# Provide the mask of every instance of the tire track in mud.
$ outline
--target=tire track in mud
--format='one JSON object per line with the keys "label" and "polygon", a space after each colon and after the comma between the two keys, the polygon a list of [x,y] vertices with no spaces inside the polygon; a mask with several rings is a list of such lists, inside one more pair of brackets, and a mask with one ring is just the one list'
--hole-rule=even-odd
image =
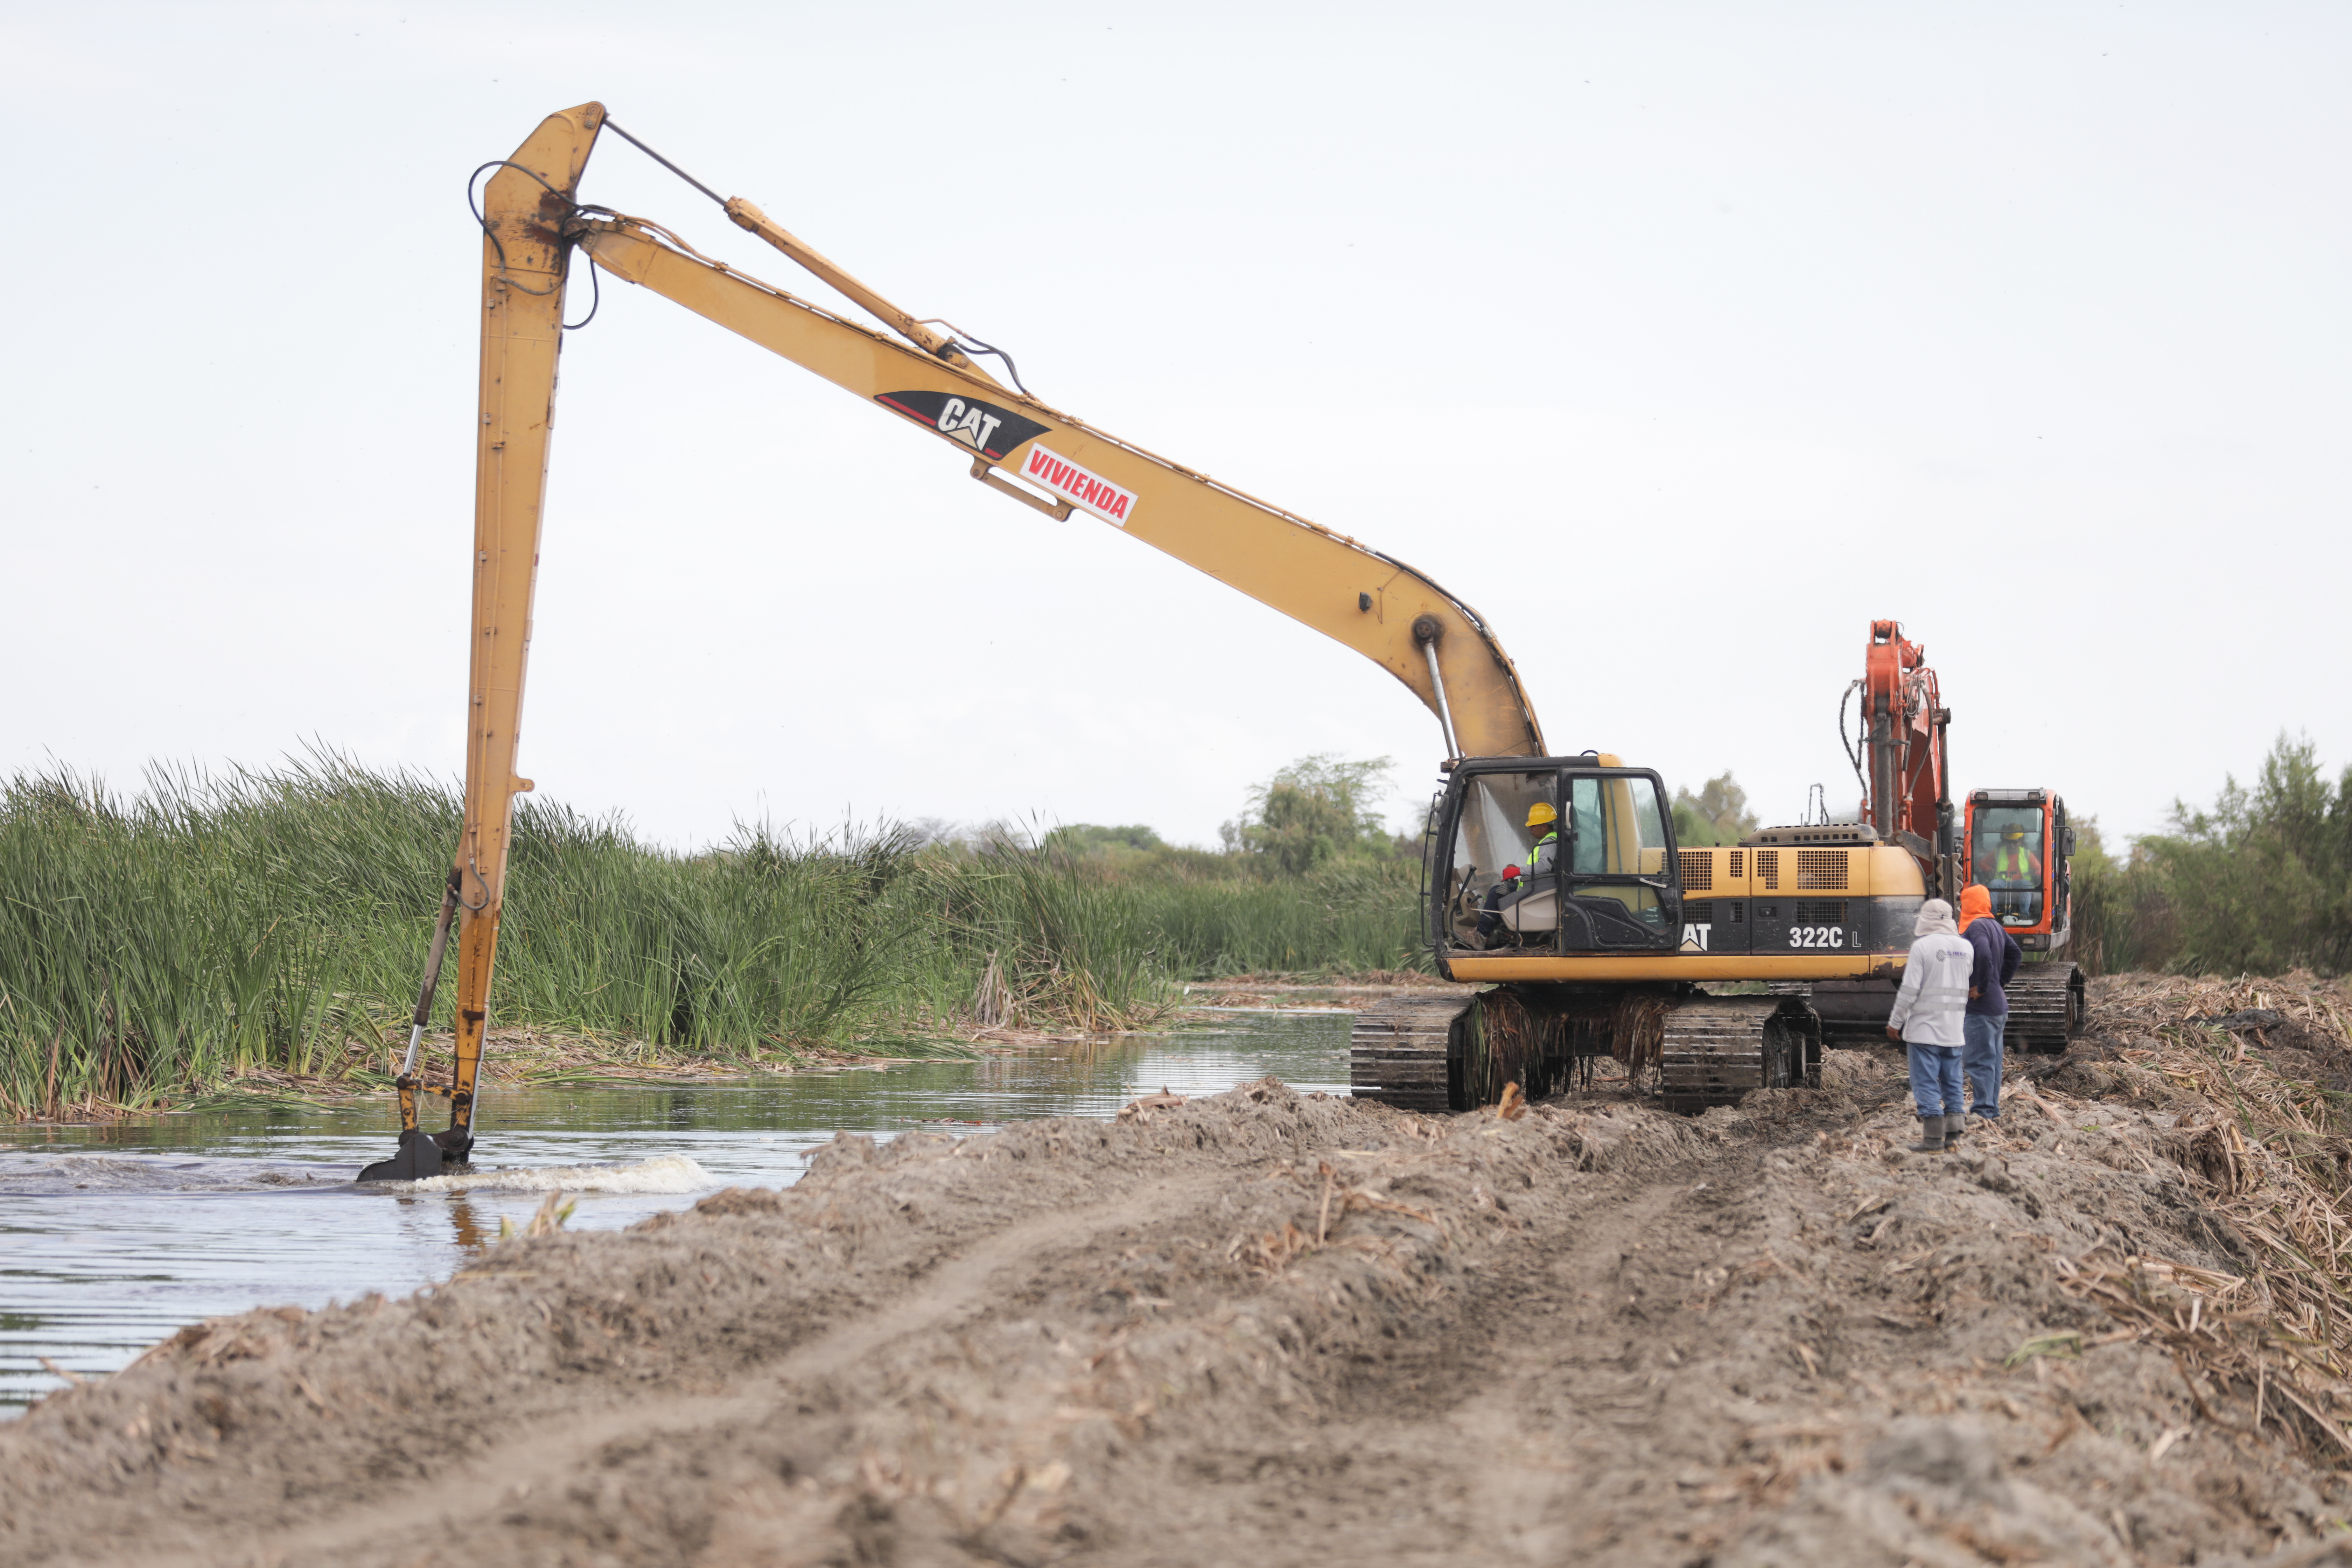
{"label": "tire track in mud", "polygon": [[917,1133],[883,1149],[844,1139],[785,1194],[733,1193],[621,1234],[551,1237],[500,1248],[478,1270],[408,1301],[228,1320],[184,1335],[116,1378],[48,1400],[0,1441],[0,1557],[14,1563],[679,1564],[1542,1563],[1767,1564],[2223,1562],[2311,1535],[2352,1508],[2352,1491],[2290,1449],[2205,1424],[2154,1346],[2110,1343],[2075,1363],[2004,1364],[2028,1335],[2107,1322],[2060,1286],[2056,1261],[2122,1243],[2228,1268],[2227,1240],[2151,1131],[2110,1107],[2105,1143],[2038,1119],[2032,1097],[1958,1156],[1906,1160],[1901,1082],[1886,1060],[1835,1052],[1827,1092],[1785,1091],[1691,1121],[1597,1089],[1506,1122],[1491,1111],[1427,1119],[1262,1085],[1118,1124],[1043,1121],[963,1142]]}
{"label": "tire track in mud", "polygon": [[[1308,1361],[1337,1342],[1388,1340],[1448,1306],[1460,1255],[1486,1253],[1511,1227],[1494,1194],[1585,1150],[1578,1137],[1538,1119],[1513,1127],[1436,1121],[1293,1093],[1271,1083],[1128,1126],[1042,1122],[966,1142],[909,1136],[882,1151],[845,1139],[790,1194],[731,1195],[621,1236],[552,1237],[518,1247],[430,1296],[313,1314],[252,1314],[185,1334],[108,1384],[51,1402],[0,1440],[0,1459],[22,1457],[37,1500],[79,1510],[88,1528],[53,1531],[48,1510],[0,1509],[0,1535],[27,1561],[212,1561],[226,1543],[272,1561],[399,1562],[499,1543],[507,1561],[572,1561],[586,1542],[613,1562],[722,1561],[726,1521],[762,1519],[824,1548],[811,1561],[891,1555],[897,1534],[949,1543],[1048,1537],[1070,1550],[1121,1531],[1074,1476],[1175,1429],[1250,1423],[1264,1404],[1311,1405],[1323,1380]],[[642,1382],[715,1387],[639,1399],[626,1391]]]}
{"label": "tire track in mud", "polygon": [[[1622,1438],[1655,1427],[1665,1384],[1681,1363],[1705,1360],[1703,1346],[1681,1348],[1656,1325],[1674,1326],[1687,1290],[1729,1250],[1754,1251],[1761,1243],[1693,1227],[1687,1211],[1754,1210],[1754,1151],[1705,1152],[1684,1147],[1688,1163],[1664,1178],[1649,1173],[1571,1179],[1572,1199],[1517,1238],[1524,1265],[1474,1276],[1403,1344],[1339,1376],[1328,1413],[1280,1441],[1192,1459],[1234,1494],[1199,1524],[1119,1560],[1146,1564],[1189,1563],[1319,1563],[1346,1558],[1394,1564],[1583,1561],[1656,1512],[1638,1481],[1656,1469],[1657,1456]],[[1659,1531],[1641,1542],[1632,1561],[1655,1562]]]}
{"label": "tire track in mud", "polygon": [[[629,1405],[590,1417],[572,1412],[542,1419],[499,1442],[486,1471],[452,1482],[437,1479],[290,1531],[252,1538],[239,1548],[258,1562],[365,1563],[425,1517],[464,1538],[480,1540],[499,1511],[536,1490],[559,1487],[611,1447],[719,1441],[761,1421],[802,1384],[830,1379],[892,1342],[928,1332],[950,1331],[953,1320],[984,1310],[1002,1273],[1034,1270],[1087,1246],[1103,1231],[1129,1226],[1167,1205],[1206,1201],[1223,1190],[1215,1178],[1195,1177],[1156,1191],[1140,1206],[1131,1194],[1081,1209],[1024,1221],[980,1237],[959,1256],[948,1257],[873,1312],[834,1326],[759,1370],[729,1394],[660,1398]],[[210,1563],[213,1555],[148,1558],[160,1568]]]}

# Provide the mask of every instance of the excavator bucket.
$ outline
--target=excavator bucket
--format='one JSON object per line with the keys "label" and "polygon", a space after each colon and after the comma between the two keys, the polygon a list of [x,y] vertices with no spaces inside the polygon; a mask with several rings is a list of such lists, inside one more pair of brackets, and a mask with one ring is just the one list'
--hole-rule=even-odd
{"label": "excavator bucket", "polygon": [[440,1175],[444,1163],[442,1145],[431,1135],[420,1130],[409,1130],[400,1135],[398,1151],[393,1158],[365,1166],[356,1179],[362,1183],[419,1180]]}

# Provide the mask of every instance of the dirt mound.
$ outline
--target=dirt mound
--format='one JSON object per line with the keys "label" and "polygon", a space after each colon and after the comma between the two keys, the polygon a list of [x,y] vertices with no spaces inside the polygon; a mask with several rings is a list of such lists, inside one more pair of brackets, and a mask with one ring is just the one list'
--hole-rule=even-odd
{"label": "dirt mound", "polygon": [[[1662,1114],[1604,1085],[1525,1111],[1428,1119],[1264,1083],[1192,1104],[1142,1103],[1116,1121],[1045,1121],[976,1138],[836,1139],[794,1189],[729,1192],[624,1233],[531,1237],[411,1300],[222,1319],[182,1332],[120,1375],[49,1398],[0,1438],[0,1559],[14,1563],[1695,1563],[1770,1564],[2230,1562],[2311,1550],[2352,1510],[2337,1319],[2288,1264],[2281,1204],[2342,1207],[2319,1151],[2335,1133],[2325,1093],[2280,1076],[2273,1057],[2349,1048],[2316,989],[2263,1003],[2317,1036],[2273,1045],[2186,1018],[2243,1011],[2102,982],[2092,1040],[2064,1063],[2021,1063],[2000,1119],[1948,1156],[1915,1157],[1895,1052],[1832,1052],[1820,1089],[1775,1091],[1693,1120]],[[2273,1101],[2324,1119],[2274,1145]]]}

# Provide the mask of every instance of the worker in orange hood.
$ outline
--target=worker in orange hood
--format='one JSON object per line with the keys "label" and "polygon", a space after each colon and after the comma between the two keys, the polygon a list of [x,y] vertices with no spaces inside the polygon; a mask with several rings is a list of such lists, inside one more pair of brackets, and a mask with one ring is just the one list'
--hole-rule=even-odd
{"label": "worker in orange hood", "polygon": [[[1996,1120],[2003,1066],[2003,1039],[2008,1011],[2005,986],[2013,977],[2023,955],[2018,943],[1992,915],[1990,891],[1979,884],[1963,889],[1959,909],[1959,933],[1973,953],[1968,1001],[1963,1016],[1962,1067],[1973,1102],[1969,1115]],[[1956,1137],[1967,1123],[1958,1121],[1948,1137]]]}

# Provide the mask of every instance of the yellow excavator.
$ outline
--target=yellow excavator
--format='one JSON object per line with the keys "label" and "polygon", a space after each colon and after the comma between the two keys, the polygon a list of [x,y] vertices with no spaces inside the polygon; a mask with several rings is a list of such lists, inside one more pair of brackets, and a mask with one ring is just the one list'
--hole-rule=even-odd
{"label": "yellow excavator", "polygon": [[[464,824],[399,1076],[400,1149],[360,1179],[411,1181],[467,1161],[507,868],[511,797],[533,787],[516,766],[565,300],[577,262],[668,298],[953,447],[974,481],[1060,520],[1083,511],[1356,649],[1403,684],[1437,717],[1446,748],[1425,847],[1423,905],[1435,970],[1460,989],[1382,1005],[1359,1017],[1350,1068],[1356,1095],[1431,1111],[1548,1092],[1598,1057],[1613,1056],[1681,1109],[1731,1101],[1750,1089],[1817,1081],[1822,1030],[1804,994],[1711,995],[1706,985],[1883,978],[1901,966],[1925,887],[1916,858],[1863,824],[1767,829],[1738,846],[1678,849],[1660,776],[1600,752],[1558,752],[1548,745],[1513,663],[1483,617],[1426,576],[1394,558],[1061,412],[1028,393],[1003,351],[893,304],[740,197],[720,197],[589,103],[549,116],[513,154],[477,169],[483,252],[480,388]],[[652,157],[762,240],[883,324],[866,326],[705,255],[671,229],[579,199],[590,152],[607,130]],[[458,954],[454,1038],[446,1076],[422,1069],[425,1026],[453,929]],[[449,1127],[429,1134],[418,1127],[421,1096],[449,1101]],[[977,362],[995,357],[1007,382]]]}

